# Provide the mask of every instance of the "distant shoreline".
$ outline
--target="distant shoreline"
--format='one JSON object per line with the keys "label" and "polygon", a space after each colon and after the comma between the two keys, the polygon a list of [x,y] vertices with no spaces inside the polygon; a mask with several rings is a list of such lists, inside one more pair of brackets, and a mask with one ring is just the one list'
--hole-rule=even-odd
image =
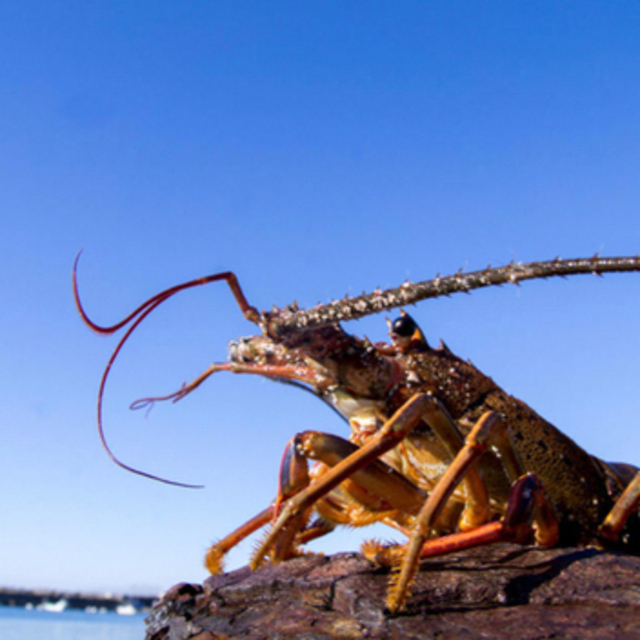
{"label": "distant shoreline", "polygon": [[159,597],[156,596],[98,594],[87,594],[83,593],[40,589],[29,590],[25,589],[0,588],[0,605],[22,607],[40,607],[64,601],[64,609],[73,609],[84,610],[88,608],[100,611],[110,611],[117,612],[118,608],[125,606],[133,606],[136,612],[149,612],[153,604]]}

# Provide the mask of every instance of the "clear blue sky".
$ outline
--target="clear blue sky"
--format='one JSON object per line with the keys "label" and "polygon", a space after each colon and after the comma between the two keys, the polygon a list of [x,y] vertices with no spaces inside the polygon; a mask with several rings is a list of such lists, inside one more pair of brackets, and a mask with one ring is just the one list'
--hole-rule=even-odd
{"label": "clear blue sky", "polygon": [[[2,280],[0,416],[3,439],[0,449],[0,585],[151,591],[206,577],[200,562],[207,545],[265,506],[274,495],[281,450],[294,432],[311,428],[345,434],[345,425],[311,395],[258,379],[220,374],[179,405],[158,405],[147,418],[126,408],[137,397],[171,392],[215,361],[225,360],[228,340],[256,332],[241,316],[225,286],[215,285],[176,297],[141,327],[114,368],[105,396],[105,426],[111,445],[123,461],[153,473],[207,486],[201,492],[176,489],[125,473],[110,462],[100,447],[94,420],[98,382],[115,340],[98,337],[83,326],[72,303],[70,280],[73,257],[84,247],[78,278],[86,309],[98,323],[114,323],[147,297],[168,286],[219,270],[236,270],[251,303],[263,309],[298,301],[302,305],[493,263],[603,254],[634,254],[640,252],[640,6],[632,2],[212,2],[24,2],[0,8],[0,184]],[[640,463],[638,421],[640,273],[533,283],[423,303],[412,311],[432,343],[441,338],[599,457]],[[315,548],[333,551],[357,547],[360,534],[327,536]],[[348,327],[377,340],[386,337],[381,315]],[[252,548],[248,543],[231,556],[231,566],[243,565]]]}

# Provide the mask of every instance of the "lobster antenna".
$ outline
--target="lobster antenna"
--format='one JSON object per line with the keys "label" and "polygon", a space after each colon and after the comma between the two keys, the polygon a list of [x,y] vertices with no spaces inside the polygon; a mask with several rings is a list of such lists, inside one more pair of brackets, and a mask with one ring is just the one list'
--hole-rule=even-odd
{"label": "lobster antenna", "polygon": [[526,263],[513,263],[500,267],[488,267],[482,270],[467,273],[459,272],[453,275],[415,283],[406,282],[399,287],[334,301],[307,309],[288,309],[269,318],[269,328],[277,335],[285,335],[290,332],[315,328],[360,318],[391,309],[412,304],[427,299],[440,297],[481,288],[509,283],[516,284],[526,280],[591,273],[598,275],[609,272],[640,271],[640,256],[600,258],[597,254],[593,258],[564,260],[559,258],[549,261]]}
{"label": "lobster antenna", "polygon": [[124,469],[138,475],[167,484],[188,488],[202,488],[204,485],[195,485],[169,480],[134,468],[120,461],[112,451],[106,440],[102,414],[103,399],[105,386],[112,366],[125,343],[140,323],[156,308],[163,302],[179,292],[193,287],[200,286],[213,282],[223,280],[227,282],[240,308],[247,319],[255,323],[260,319],[260,315],[255,308],[249,305],[238,283],[235,275],[230,272],[224,272],[189,281],[185,283],[171,287],[150,298],[138,307],[121,321],[111,326],[102,326],[95,323],[89,318],[81,303],[77,281],[77,267],[82,250],[75,258],[72,274],[73,293],[75,302],[82,319],[90,328],[99,333],[106,334],[111,334],[131,323],[129,327],[115,348],[105,368],[100,383],[97,405],[97,421],[100,440],[106,452],[113,462]]}
{"label": "lobster antenna", "polygon": [[203,487],[203,485],[195,485],[174,481],[139,470],[128,465],[119,460],[112,451],[106,440],[102,415],[102,410],[105,385],[112,366],[117,356],[125,343],[135,329],[145,317],[167,298],[160,298],[145,309],[127,330],[119,342],[112,354],[103,373],[100,384],[98,396],[97,409],[97,419],[99,435],[102,444],[106,452],[113,462],[122,468],[133,473],[156,481],[175,486],[198,489]]}

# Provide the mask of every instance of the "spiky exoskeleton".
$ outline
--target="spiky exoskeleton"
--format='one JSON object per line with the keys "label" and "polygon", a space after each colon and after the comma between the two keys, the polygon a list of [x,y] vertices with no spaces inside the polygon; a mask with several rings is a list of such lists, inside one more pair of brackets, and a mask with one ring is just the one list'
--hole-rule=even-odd
{"label": "spiky exoskeleton", "polygon": [[362,554],[371,562],[379,566],[388,567],[392,567],[398,565],[402,560],[406,552],[406,546],[391,542],[372,539],[363,542],[360,549]]}
{"label": "spiky exoskeleton", "polygon": [[412,588],[415,584],[415,573],[412,572],[411,577],[407,583],[402,573],[404,555],[397,555],[392,564],[388,584],[386,604],[388,609],[393,613],[400,611],[404,608],[407,598],[410,596]]}

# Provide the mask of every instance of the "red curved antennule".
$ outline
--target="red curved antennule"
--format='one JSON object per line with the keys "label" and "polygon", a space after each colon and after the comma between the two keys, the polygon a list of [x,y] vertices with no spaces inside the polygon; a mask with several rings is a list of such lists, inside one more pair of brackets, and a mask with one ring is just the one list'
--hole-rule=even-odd
{"label": "red curved antennule", "polygon": [[169,288],[149,298],[121,321],[111,326],[99,326],[89,318],[81,304],[77,281],[77,267],[82,250],[77,255],[75,259],[72,274],[72,279],[74,299],[79,312],[84,322],[96,332],[110,334],[115,332],[126,325],[151,306],[155,306],[181,291],[198,286],[202,286],[217,281],[225,281],[231,290],[234,297],[243,314],[248,320],[257,324],[260,318],[260,313],[248,303],[234,273],[230,271],[214,274],[192,280]]}
{"label": "red curved antennule", "polygon": [[[114,350],[105,368],[100,383],[97,406],[97,420],[100,439],[105,450],[114,463],[128,471],[167,484],[189,488],[202,488],[202,485],[193,485],[169,480],[131,467],[122,462],[113,454],[105,438],[102,417],[102,408],[105,385],[112,366],[117,356],[128,339],[141,322],[159,305],[180,291],[218,281],[224,280],[230,288],[238,305],[246,318],[254,323],[258,323],[260,316],[259,312],[248,303],[233,272],[223,272],[192,280],[169,288],[149,298],[121,321],[111,326],[101,326],[92,321],[88,316],[82,305],[79,294],[77,279],[77,267],[82,250],[75,258],[72,275],[73,294],[76,305],[83,320],[92,330],[104,334],[111,334],[131,323]],[[189,392],[182,389],[177,395],[178,399]]]}

